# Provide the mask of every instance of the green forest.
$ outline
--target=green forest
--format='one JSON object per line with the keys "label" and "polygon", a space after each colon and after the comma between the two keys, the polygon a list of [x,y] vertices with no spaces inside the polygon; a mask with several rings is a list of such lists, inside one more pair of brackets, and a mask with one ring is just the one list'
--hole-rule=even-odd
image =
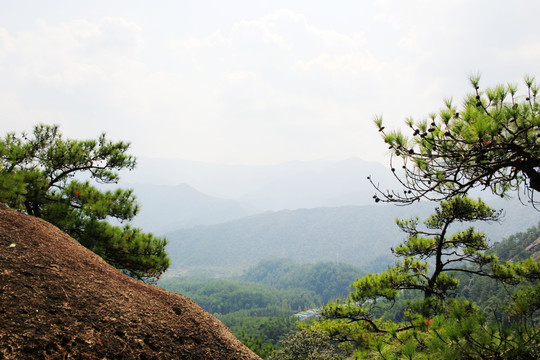
{"label": "green forest", "polygon": [[[262,261],[239,277],[222,279],[213,279],[201,277],[184,278],[180,277],[161,280],[157,284],[164,288],[191,298],[208,311],[216,316],[233,331],[238,338],[264,358],[278,358],[287,347],[301,339],[305,341],[311,336],[316,337],[318,342],[311,348],[306,348],[307,353],[323,350],[335,358],[342,357],[351,352],[343,349],[343,343],[329,337],[326,344],[322,340],[326,338],[324,334],[318,333],[322,324],[315,325],[313,321],[319,319],[314,317],[302,322],[294,314],[307,309],[321,309],[323,305],[340,298],[345,299],[351,290],[350,284],[367,273],[359,267],[333,263],[299,264],[289,259],[274,258]],[[459,280],[459,285],[455,291],[455,298],[469,301],[484,311],[484,316],[492,321],[509,321],[506,312],[513,300],[513,295],[524,285],[514,284],[506,284],[488,277],[477,277],[470,274],[461,273],[455,275]],[[519,261],[532,257],[536,259],[540,258],[540,223],[522,232],[515,234],[494,245],[488,252],[497,256],[500,261]],[[373,317],[399,322],[404,320],[404,313],[411,301],[418,300],[418,296],[404,293],[393,302],[381,303],[373,312]],[[527,311],[534,312],[532,308]]]}
{"label": "green forest", "polygon": [[192,299],[205,309],[217,317],[234,332],[236,336],[261,354],[266,354],[275,347],[284,336],[296,330],[298,318],[293,315],[306,309],[316,309],[330,301],[340,297],[346,297],[350,290],[350,285],[357,277],[366,274],[359,268],[351,265],[330,263],[299,264],[289,259],[279,259],[275,258],[262,261],[248,270],[241,276],[235,278],[215,279],[196,277],[187,278],[179,277],[160,280],[158,285],[168,290],[179,293]]}

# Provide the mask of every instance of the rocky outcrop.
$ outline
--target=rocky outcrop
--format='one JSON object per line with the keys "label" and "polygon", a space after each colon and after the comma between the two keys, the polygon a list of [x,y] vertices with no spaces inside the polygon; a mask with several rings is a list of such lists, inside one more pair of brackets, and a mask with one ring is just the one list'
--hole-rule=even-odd
{"label": "rocky outcrop", "polygon": [[129,278],[57,228],[42,220],[2,207],[0,211],[0,359],[203,359],[244,360],[260,358],[237,340],[227,327],[192,301],[182,296]]}

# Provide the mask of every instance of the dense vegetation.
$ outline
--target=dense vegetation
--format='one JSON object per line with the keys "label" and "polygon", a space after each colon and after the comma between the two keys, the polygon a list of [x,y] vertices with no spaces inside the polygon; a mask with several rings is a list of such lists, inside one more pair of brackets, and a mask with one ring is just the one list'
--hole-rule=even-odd
{"label": "dense vegetation", "polygon": [[320,262],[315,264],[298,264],[289,259],[267,259],[262,261],[256,266],[246,271],[240,279],[269,285],[277,289],[291,290],[298,289],[306,289],[314,292],[318,297],[317,305],[324,304],[337,297],[343,297],[347,295],[350,289],[350,284],[358,277],[366,273],[353,265],[346,264],[324,263]]}
{"label": "dense vegetation", "polygon": [[300,288],[284,290],[279,290],[270,286],[249,282],[226,279],[193,280],[176,278],[159,281],[160,286],[191,298],[211,314],[229,314],[240,310],[269,308],[282,310],[291,313],[310,307],[321,306],[320,297],[312,291]]}
{"label": "dense vegetation", "polygon": [[175,278],[160,281],[159,285],[168,290],[179,293],[192,299],[209,312],[220,319],[225,325],[229,327],[238,338],[242,340],[254,350],[262,354],[274,347],[282,336],[295,330],[296,319],[292,316],[296,311],[318,304],[319,297],[311,291],[305,289],[279,290],[267,285],[228,279],[220,279],[194,280]]}
{"label": "dense vegetation", "polygon": [[[453,277],[459,281],[459,285],[453,292],[453,296],[447,299],[444,316],[432,313],[437,308],[432,303],[427,309],[421,292],[401,291],[393,301],[386,302],[379,298],[373,302],[367,302],[377,326],[391,326],[391,331],[374,332],[371,326],[361,326],[358,321],[341,322],[324,320],[301,328],[300,332],[287,336],[280,344],[279,349],[269,359],[317,359],[374,358],[390,359],[405,358],[419,359],[484,358],[502,359],[512,357],[519,359],[536,359],[540,353],[539,333],[540,319],[540,294],[537,287],[530,286],[539,283],[534,277],[539,268],[533,266],[531,271],[522,273],[521,280],[505,283],[490,277],[482,277],[466,272],[454,272]],[[486,252],[486,257],[499,256],[500,264],[511,259],[514,263],[531,258],[540,259],[540,224],[520,233],[513,235],[502,241]],[[419,328],[403,329],[415,321]],[[469,341],[477,342],[472,347]],[[435,339],[430,335],[438,334]],[[396,324],[402,324],[401,330]],[[459,349],[454,348],[459,343]]]}
{"label": "dense vegetation", "polygon": [[[160,286],[190,297],[225,323],[247,345],[264,358],[273,359],[305,359],[308,354],[319,353],[314,359],[338,359],[352,353],[352,347],[344,346],[344,337],[335,330],[321,329],[320,325],[301,324],[299,332],[297,318],[291,315],[300,310],[318,307],[338,297],[346,297],[354,280],[366,273],[359,268],[344,264],[337,265],[333,263],[299,264],[289,259],[265,259],[236,279],[180,278],[164,279],[159,282]],[[506,312],[512,302],[512,296],[521,287],[511,284],[505,284],[488,277],[479,277],[464,273],[455,273],[460,285],[454,291],[456,299],[466,299],[484,310],[484,315],[491,320],[507,318]],[[523,232],[513,235],[494,245],[487,253],[496,255],[502,263],[507,260],[519,261],[535,255],[538,259],[540,249],[540,224]],[[406,321],[405,314],[411,302],[422,300],[418,293],[402,293],[392,302],[386,303],[378,302],[378,307],[373,309],[373,318],[399,322]]]}
{"label": "dense vegetation", "polygon": [[250,347],[261,355],[267,354],[283,336],[296,330],[297,317],[292,315],[302,310],[318,308],[331,300],[349,294],[351,281],[366,273],[351,265],[330,263],[298,264],[288,259],[267,259],[246,271],[243,275],[235,279],[173,278],[160,280],[159,285],[167,289],[184,295],[192,299],[205,309],[216,316]]}

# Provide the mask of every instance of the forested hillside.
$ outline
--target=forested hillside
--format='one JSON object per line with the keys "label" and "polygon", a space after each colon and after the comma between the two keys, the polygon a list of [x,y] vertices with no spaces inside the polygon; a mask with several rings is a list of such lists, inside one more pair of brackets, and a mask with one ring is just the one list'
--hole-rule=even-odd
{"label": "forested hillside", "polygon": [[[300,264],[289,259],[271,258],[262,261],[246,270],[241,276],[226,279],[196,278],[170,278],[159,281],[160,286],[192,298],[206,310],[213,313],[229,327],[235,334],[260,355],[267,357],[286,334],[296,331],[297,318],[292,316],[296,311],[319,307],[338,297],[345,298],[351,290],[350,285],[355,279],[366,274],[364,269],[345,264],[325,263]],[[457,273],[460,285],[456,292],[456,297],[474,302],[486,310],[488,318],[501,317],[506,307],[512,300],[511,296],[519,287],[504,285],[487,277],[477,277]],[[517,261],[532,256],[537,258],[540,239],[540,223],[524,231],[514,234],[495,244],[491,251],[499,257],[501,261]],[[395,302],[380,307],[374,312],[375,316],[390,320],[403,321],[403,311],[414,297],[406,294]],[[392,255],[384,259],[392,264],[396,260]]]}
{"label": "forested hillside", "polygon": [[[435,205],[425,202],[406,207],[387,205],[355,206],[344,207],[289,210],[259,214],[217,225],[195,227],[165,234],[169,242],[167,250],[172,260],[169,276],[180,273],[216,275],[238,274],[262,260],[269,257],[289,258],[300,263],[315,263],[320,261],[346,263],[361,266],[368,270],[380,271],[393,261],[389,255],[389,249],[403,239],[403,235],[395,224],[395,219],[427,215]],[[539,217],[530,207],[524,206],[517,200],[509,201],[495,200],[493,208],[503,208],[505,216],[503,222],[472,224],[480,230],[486,232],[490,241],[499,241],[536,223]]]}
{"label": "forested hillside", "polygon": [[254,282],[268,285],[278,289],[282,289],[286,290],[299,288],[303,289],[307,289],[316,293],[319,297],[318,304],[324,304],[337,297],[346,297],[350,289],[350,285],[356,278],[365,274],[365,270],[348,264],[325,263],[321,262],[312,264],[299,264],[289,259],[276,259],[265,259],[255,266],[248,269],[240,278],[241,280]]}
{"label": "forested hillside", "polygon": [[285,335],[296,330],[296,323],[298,319],[294,314],[303,310],[317,308],[338,297],[346,297],[350,290],[350,285],[356,278],[366,273],[361,269],[350,265],[330,263],[299,264],[287,259],[268,259],[249,269],[241,276],[235,279],[171,278],[159,281],[159,286],[171,291],[179,293],[192,299],[205,309],[216,316],[247,344],[255,346],[254,350],[261,349],[266,345],[268,350]]}
{"label": "forested hillside", "polygon": [[493,251],[501,260],[512,261],[521,260],[530,257],[532,257],[537,260],[540,258],[540,222],[535,226],[533,226],[524,231],[515,234],[502,241],[494,246]]}
{"label": "forested hillside", "polygon": [[269,212],[214,226],[192,228],[166,234],[169,244],[167,248],[172,260],[171,272],[188,270],[192,273],[239,273],[263,259],[272,256],[291,259],[298,262],[309,263],[321,261],[340,262],[355,264],[364,264],[379,255],[387,253],[388,249],[399,240],[399,230],[393,225],[393,220],[403,209],[391,206],[379,207],[351,207],[304,209],[292,211]]}
{"label": "forested hillside", "polygon": [[[502,311],[512,302],[512,295],[525,284],[513,285],[504,284],[488,277],[474,277],[468,274],[459,274],[460,286],[457,292],[457,296],[474,302],[481,306],[482,308],[492,310],[487,316],[503,316]],[[510,236],[494,246],[491,252],[497,256],[502,261],[517,262],[531,257],[537,261],[540,257],[540,222],[538,224],[522,232]]]}

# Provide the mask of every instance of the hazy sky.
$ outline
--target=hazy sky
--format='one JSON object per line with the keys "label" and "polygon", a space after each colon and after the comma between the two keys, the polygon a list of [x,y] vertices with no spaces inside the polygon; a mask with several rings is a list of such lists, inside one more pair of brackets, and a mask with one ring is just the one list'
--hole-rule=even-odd
{"label": "hazy sky", "polygon": [[441,108],[443,98],[452,96],[458,102],[470,91],[467,76],[480,71],[484,85],[521,81],[525,74],[540,75],[540,38],[538,29],[539,1],[432,1],[290,1],[110,1],[51,1],[0,0],[0,132],[29,130],[37,123],[59,124],[67,137],[92,138],[104,131],[113,139],[131,141],[134,155],[148,157],[169,157],[227,164],[265,164],[293,160],[361,158],[386,162],[386,149],[372,123],[373,115],[382,114],[390,127],[402,126],[405,116],[422,117]]}

